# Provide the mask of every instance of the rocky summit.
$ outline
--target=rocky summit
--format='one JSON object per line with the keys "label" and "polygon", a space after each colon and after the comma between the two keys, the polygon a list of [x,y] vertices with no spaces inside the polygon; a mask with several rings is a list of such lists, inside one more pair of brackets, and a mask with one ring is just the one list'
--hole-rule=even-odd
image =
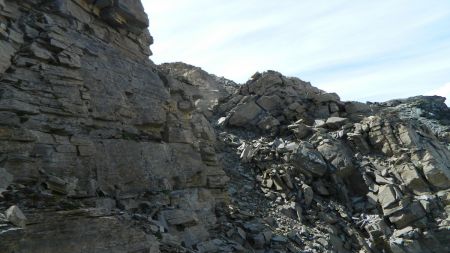
{"label": "rocky summit", "polygon": [[0,0],[0,253],[123,253],[200,252],[311,253],[315,252],[432,253],[450,252],[450,110],[445,104],[445,98],[421,96],[378,103],[342,102],[337,94],[325,92],[297,78],[287,77],[275,71],[257,73],[242,85],[183,63],[154,64],[149,58],[153,40],[147,29],[149,21],[139,0]]}

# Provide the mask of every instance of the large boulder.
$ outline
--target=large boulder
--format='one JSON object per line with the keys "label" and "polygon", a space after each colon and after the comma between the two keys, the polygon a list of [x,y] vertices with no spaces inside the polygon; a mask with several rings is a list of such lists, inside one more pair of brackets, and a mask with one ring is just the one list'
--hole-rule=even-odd
{"label": "large boulder", "polygon": [[352,174],[354,170],[354,166],[352,161],[353,159],[352,153],[348,146],[341,142],[342,141],[326,139],[320,143],[320,145],[316,148],[330,164],[334,166],[337,170],[337,175],[344,177],[348,176]]}
{"label": "large boulder", "polygon": [[296,168],[303,172],[310,173],[315,176],[322,176],[328,171],[328,166],[321,153],[314,149],[314,148],[310,143],[306,142],[301,142],[299,146],[292,154],[290,159],[290,163]]}
{"label": "large boulder", "polygon": [[398,166],[396,170],[399,174],[403,182],[410,190],[416,194],[426,194],[430,192],[430,190],[426,182],[418,172],[414,165],[410,164],[405,164],[401,166]]}
{"label": "large boulder", "polygon": [[229,125],[234,126],[242,127],[247,126],[254,124],[254,120],[264,111],[254,102],[252,101],[250,102],[241,104],[237,106],[235,110],[231,115],[229,119]]}

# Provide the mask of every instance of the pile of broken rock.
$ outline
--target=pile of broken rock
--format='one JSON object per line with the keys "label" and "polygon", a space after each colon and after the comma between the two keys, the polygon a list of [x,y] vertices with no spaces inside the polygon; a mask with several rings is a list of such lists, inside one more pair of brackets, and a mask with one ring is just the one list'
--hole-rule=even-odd
{"label": "pile of broken rock", "polygon": [[[450,202],[450,157],[447,121],[450,111],[440,97],[420,97],[383,103],[341,102],[336,95],[323,92],[296,78],[287,78],[276,72],[270,71],[255,76],[239,89],[236,94],[218,107],[217,132],[223,144],[228,147],[224,152],[234,152],[239,159],[238,172],[263,194],[260,199],[254,198],[239,200],[247,193],[239,190],[239,183],[232,192],[238,206],[249,206],[243,201],[254,201],[259,210],[246,209],[257,216],[275,219],[274,224],[266,223],[270,229],[286,237],[287,248],[294,252],[420,252],[448,252],[450,243]],[[440,118],[428,108],[438,108]],[[229,172],[234,166],[223,166]],[[257,243],[255,248],[264,248],[261,243]],[[430,126],[441,130],[437,134]]]}

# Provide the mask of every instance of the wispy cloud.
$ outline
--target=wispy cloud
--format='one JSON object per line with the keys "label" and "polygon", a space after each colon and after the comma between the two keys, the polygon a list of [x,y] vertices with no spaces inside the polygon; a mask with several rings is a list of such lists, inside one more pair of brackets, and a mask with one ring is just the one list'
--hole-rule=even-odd
{"label": "wispy cloud", "polygon": [[450,31],[448,27],[450,20],[450,2],[446,0],[423,1],[419,0],[376,1],[368,0],[355,1],[337,0],[304,0],[265,1],[255,0],[173,0],[169,1],[151,0],[143,0],[151,22],[150,30],[155,38],[155,43],[152,47],[154,54],[152,58],[156,63],[176,61],[182,61],[199,66],[210,72],[221,75],[242,83],[255,72],[273,69],[288,75],[299,77],[323,89],[338,92],[345,100],[381,100],[423,94],[450,80]]}

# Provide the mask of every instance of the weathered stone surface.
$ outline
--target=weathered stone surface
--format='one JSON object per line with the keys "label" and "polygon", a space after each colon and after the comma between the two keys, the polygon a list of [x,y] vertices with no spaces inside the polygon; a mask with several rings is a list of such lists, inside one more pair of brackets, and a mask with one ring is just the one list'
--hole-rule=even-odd
{"label": "weathered stone surface", "polygon": [[334,166],[337,170],[337,174],[343,177],[347,176],[353,173],[354,167],[352,162],[353,158],[351,150],[343,143],[339,141],[334,140],[324,140],[316,149],[322,154],[324,158]]}
{"label": "weathered stone surface", "polygon": [[302,190],[304,198],[305,205],[308,207],[311,205],[314,195],[313,188],[305,184],[303,185],[302,186]]}
{"label": "weathered stone surface", "polygon": [[13,181],[14,177],[3,168],[0,168],[0,195],[2,191],[6,190],[6,189]]}
{"label": "weathered stone surface", "polygon": [[248,102],[250,103],[245,103],[236,107],[236,111],[232,114],[229,120],[229,124],[233,126],[238,126],[242,127],[251,124],[263,111],[257,104],[253,102]]}
{"label": "weathered stone surface", "polygon": [[389,220],[396,225],[396,227],[400,229],[404,228],[409,225],[413,222],[418,220],[424,217],[426,214],[423,208],[420,204],[419,202],[412,202],[412,203],[398,212],[389,217]]}
{"label": "weathered stone surface", "polygon": [[313,175],[320,176],[324,175],[327,171],[328,168],[326,163],[320,152],[314,150],[310,143],[302,142],[298,149],[292,154],[291,159],[291,163],[297,168],[302,171],[306,171],[313,174]]}
{"label": "weathered stone surface", "polygon": [[402,180],[408,188],[412,191],[417,194],[425,194],[429,192],[430,192],[430,190],[427,184],[422,178],[421,176],[413,165],[407,164],[402,167],[398,168],[398,171]]}
{"label": "weathered stone surface", "polygon": [[268,96],[263,96],[259,98],[256,102],[258,105],[266,111],[272,111],[281,109],[279,107],[281,103],[281,99],[276,95],[270,95]]}
{"label": "weathered stone surface", "polygon": [[306,125],[303,122],[299,121],[301,122],[296,122],[293,124],[288,126],[288,130],[289,128],[295,135],[298,139],[302,140],[311,135],[313,132],[312,128]]}
{"label": "weathered stone surface", "polygon": [[16,52],[17,50],[9,43],[5,41],[1,40],[0,41],[0,58],[2,59],[0,63],[0,74],[4,73],[10,66],[11,64],[11,59]]}
{"label": "weathered stone surface", "polygon": [[344,125],[348,122],[348,120],[347,118],[337,117],[331,117],[326,120],[326,125],[331,129],[338,129]]}
{"label": "weathered stone surface", "polygon": [[[18,235],[17,231],[9,230],[2,234],[2,243],[0,246],[0,252],[35,252],[39,253],[50,252],[72,252],[77,249],[83,250],[85,252],[116,252],[139,251],[155,253],[160,253],[158,243],[155,237],[146,234],[132,227],[131,224],[126,224],[114,217],[102,216],[88,211],[78,210],[79,211],[57,212],[50,214],[43,213],[31,216],[29,221],[30,225]],[[21,243],[17,244],[16,240],[19,235],[21,239]],[[56,233],[52,231],[60,231]]]}
{"label": "weathered stone surface", "polygon": [[[225,199],[224,189],[229,178],[218,165],[215,149],[216,135],[202,105],[196,102],[201,94],[210,114],[218,101],[231,93],[225,89],[214,102],[208,101],[213,78],[205,73],[205,86],[193,85],[170,76],[148,59],[152,39],[147,31],[148,20],[140,1],[87,1],[83,0],[47,1],[39,6],[32,0],[21,1],[6,1],[0,10],[0,52],[1,56],[0,121],[1,209],[17,203],[24,210],[31,225],[22,232],[12,232],[1,224],[0,234],[2,252],[59,252],[159,252],[159,246],[148,224],[132,227],[136,219],[135,214],[158,216],[164,208],[175,201],[175,197],[169,194],[176,190],[195,189],[201,193],[188,195],[197,196],[190,206],[184,206],[182,210],[199,218],[197,227],[176,234],[192,247],[199,242],[210,238],[204,236],[215,222],[214,209],[217,201]],[[79,214],[59,214],[59,210],[71,211],[80,207],[92,208],[89,215]],[[227,81],[221,79],[214,84],[218,87]],[[110,213],[95,215],[106,210]],[[17,197],[21,203],[13,202]]]}
{"label": "weathered stone surface", "polygon": [[14,206],[9,207],[6,211],[5,214],[7,220],[16,226],[23,228],[25,228],[27,221],[27,219],[19,207],[14,205]]}
{"label": "weathered stone surface", "polygon": [[163,211],[162,214],[170,225],[180,225],[188,223],[195,223],[199,220],[198,219],[192,212],[180,210],[176,209],[177,210],[171,210]]}
{"label": "weathered stone surface", "polygon": [[435,160],[433,161],[429,161],[425,162],[423,167],[423,171],[427,180],[433,185],[437,187],[445,189],[449,187],[450,187],[450,168],[440,160]]}
{"label": "weathered stone surface", "polygon": [[395,204],[396,203],[401,199],[401,196],[398,190],[395,186],[386,184],[388,185],[384,185],[379,188],[378,196],[378,200],[383,208],[388,208]]}

